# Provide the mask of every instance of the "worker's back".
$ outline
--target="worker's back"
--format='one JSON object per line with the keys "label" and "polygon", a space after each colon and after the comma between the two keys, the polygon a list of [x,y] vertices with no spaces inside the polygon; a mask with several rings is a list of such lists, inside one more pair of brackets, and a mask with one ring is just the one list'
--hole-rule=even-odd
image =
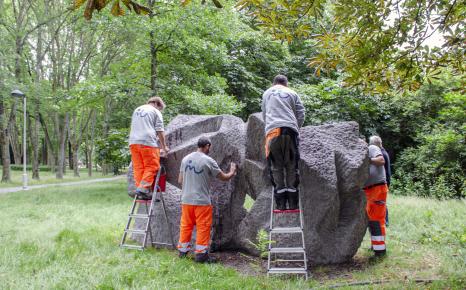
{"label": "worker's back", "polygon": [[157,135],[156,131],[163,131],[163,119],[161,114],[159,110],[149,104],[145,104],[135,109],[132,116],[131,125],[131,129],[129,139],[129,144],[138,144],[155,147],[159,147]]}
{"label": "worker's back", "polygon": [[265,125],[265,132],[268,132],[273,129],[283,127],[287,127],[293,129],[297,134],[304,121],[304,108],[299,97],[296,92],[287,87],[280,85],[275,85],[270,88],[263,94],[262,105],[262,109]]}
{"label": "worker's back", "polygon": [[181,174],[183,175],[182,196],[182,204],[201,205],[210,205],[211,203],[209,188],[209,184],[212,178],[217,176],[221,171],[216,161],[207,155],[201,152],[193,152],[183,158],[180,169]]}

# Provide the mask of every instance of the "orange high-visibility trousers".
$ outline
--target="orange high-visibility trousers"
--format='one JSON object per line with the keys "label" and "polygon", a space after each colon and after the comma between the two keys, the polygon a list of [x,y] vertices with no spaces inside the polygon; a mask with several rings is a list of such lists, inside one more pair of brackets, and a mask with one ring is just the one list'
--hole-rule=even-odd
{"label": "orange high-visibility trousers", "polygon": [[376,252],[385,252],[386,250],[385,238],[386,234],[385,220],[386,210],[386,201],[388,190],[386,183],[381,185],[377,185],[369,188],[364,189],[367,199],[366,210],[369,220],[369,230],[371,235],[371,239],[372,249]]}
{"label": "orange high-visibility trousers", "polygon": [[149,193],[154,182],[156,173],[160,168],[160,150],[158,147],[154,147],[138,144],[130,145],[131,158],[133,166],[133,172],[136,186],[138,191],[145,193]]}
{"label": "orange high-visibility trousers", "polygon": [[188,252],[191,248],[192,231],[196,225],[196,242],[195,253],[206,253],[208,250],[210,239],[210,234],[212,223],[213,210],[212,205],[196,205],[182,204],[182,209],[180,225],[180,235],[179,242],[177,247],[180,252]]}

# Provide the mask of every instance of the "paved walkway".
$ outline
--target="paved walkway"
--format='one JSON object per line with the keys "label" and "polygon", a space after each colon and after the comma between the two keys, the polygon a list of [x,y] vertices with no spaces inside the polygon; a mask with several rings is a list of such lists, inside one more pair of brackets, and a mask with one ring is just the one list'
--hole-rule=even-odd
{"label": "paved walkway", "polygon": [[[109,178],[103,178],[86,180],[73,182],[56,183],[48,184],[36,185],[28,186],[28,190],[40,188],[54,187],[59,186],[67,186],[74,185],[87,184],[101,182],[116,180],[125,178],[127,176],[123,175],[113,177]],[[10,187],[12,188],[8,188],[0,189],[0,195],[2,195],[8,193],[21,191],[24,189],[21,187]]]}

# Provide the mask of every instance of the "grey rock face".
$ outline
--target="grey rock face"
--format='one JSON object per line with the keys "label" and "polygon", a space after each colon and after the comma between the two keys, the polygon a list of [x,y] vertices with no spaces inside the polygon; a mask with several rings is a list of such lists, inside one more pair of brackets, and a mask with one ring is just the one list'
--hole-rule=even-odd
{"label": "grey rock face", "polygon": [[[171,150],[166,163],[169,182],[175,186],[169,185],[164,196],[167,203],[170,225],[177,241],[179,233],[180,207],[180,192],[177,180],[180,164],[183,157],[197,149],[197,141],[200,136],[210,137],[213,143],[210,156],[216,160],[224,171],[228,170],[229,163],[233,161],[239,165],[238,175],[230,182],[213,181],[211,189],[213,193],[214,219],[212,246],[216,249],[236,249],[255,254],[260,254],[251,242],[256,242],[257,233],[261,229],[267,230],[269,226],[272,190],[264,152],[264,125],[260,114],[252,114],[246,125],[238,118],[231,116],[179,116],[168,125],[167,139]],[[306,248],[309,261],[314,264],[323,264],[344,262],[352,258],[361,244],[366,229],[365,198],[362,188],[368,172],[367,144],[358,137],[358,125],[355,121],[319,126],[310,126],[300,129],[300,149],[301,159],[299,164],[301,177],[300,195],[303,207]],[[162,227],[159,223],[154,231],[155,239],[168,241],[168,230],[161,216]],[[297,215],[281,215],[275,220],[274,225],[284,225],[297,219]],[[286,245],[291,247],[297,239],[285,235],[276,240],[276,246]],[[247,193],[255,201],[249,213],[242,207]],[[157,215],[161,215],[161,210],[156,209]]]}

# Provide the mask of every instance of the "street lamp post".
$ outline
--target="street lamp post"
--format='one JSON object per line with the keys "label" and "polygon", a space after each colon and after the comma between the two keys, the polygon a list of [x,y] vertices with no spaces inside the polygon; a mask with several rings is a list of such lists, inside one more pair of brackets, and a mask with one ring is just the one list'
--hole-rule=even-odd
{"label": "street lamp post", "polygon": [[27,122],[26,113],[26,96],[24,93],[17,89],[16,89],[11,92],[12,97],[22,97],[23,99],[23,119],[24,123],[23,130],[23,190],[27,190],[28,189],[28,185],[27,168],[26,170],[27,164],[27,158],[26,133],[26,120]]}

